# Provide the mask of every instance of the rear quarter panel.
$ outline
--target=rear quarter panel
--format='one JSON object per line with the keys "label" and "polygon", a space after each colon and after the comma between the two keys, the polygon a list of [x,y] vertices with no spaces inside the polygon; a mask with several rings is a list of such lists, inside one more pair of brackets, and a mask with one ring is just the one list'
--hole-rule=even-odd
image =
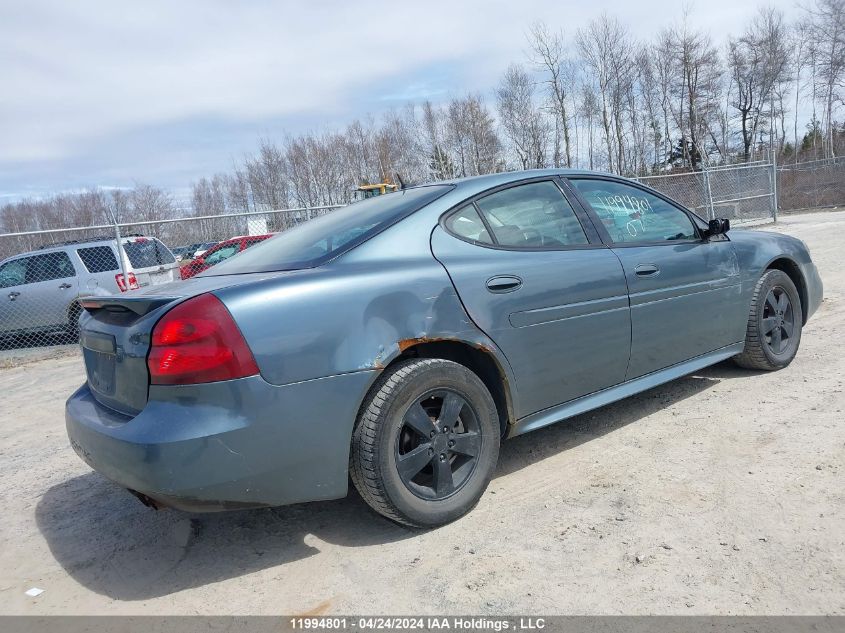
{"label": "rear quarter panel", "polygon": [[264,380],[279,385],[351,372],[382,369],[411,344],[434,340],[455,340],[480,348],[493,355],[506,380],[512,379],[507,361],[492,341],[477,328],[466,313],[444,268],[430,253],[430,234],[437,221],[423,212],[408,218],[334,261],[319,268],[284,275],[243,286],[222,289],[216,292],[233,315],[254,354]]}

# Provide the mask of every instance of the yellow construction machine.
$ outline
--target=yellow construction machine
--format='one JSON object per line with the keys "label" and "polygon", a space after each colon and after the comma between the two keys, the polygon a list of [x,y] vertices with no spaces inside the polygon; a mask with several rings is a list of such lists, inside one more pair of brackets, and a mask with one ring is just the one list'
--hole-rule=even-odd
{"label": "yellow construction machine", "polygon": [[364,199],[387,194],[395,191],[399,188],[397,185],[389,183],[380,183],[376,184],[365,184],[358,186],[357,190]]}

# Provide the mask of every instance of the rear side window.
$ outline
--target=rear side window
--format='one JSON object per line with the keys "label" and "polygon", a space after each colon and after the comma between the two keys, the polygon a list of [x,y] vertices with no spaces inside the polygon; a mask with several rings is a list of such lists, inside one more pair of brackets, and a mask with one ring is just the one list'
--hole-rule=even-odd
{"label": "rear side window", "polygon": [[492,240],[488,231],[478,214],[474,206],[471,204],[464,207],[449,217],[446,221],[446,228],[455,235],[477,242],[487,244],[492,244]]}
{"label": "rear side window", "polygon": [[548,181],[542,181],[512,187],[492,194],[477,201],[477,204],[491,228],[496,243],[502,246],[522,248],[546,248],[553,249],[568,246],[588,244],[588,239],[574,211],[556,185]]}
{"label": "rear side window", "polygon": [[123,247],[133,268],[146,268],[155,267],[175,262],[175,259],[171,252],[161,242],[154,238],[137,238],[123,244]]}
{"label": "rear side window", "polygon": [[26,276],[25,281],[27,284],[66,278],[74,277],[76,272],[67,254],[63,250],[58,252],[48,253],[37,255],[27,258]]}
{"label": "rear side window", "polygon": [[77,253],[89,273],[99,273],[119,270],[119,265],[117,259],[111,247],[107,246],[96,246],[98,247],[81,248],[77,249]]}

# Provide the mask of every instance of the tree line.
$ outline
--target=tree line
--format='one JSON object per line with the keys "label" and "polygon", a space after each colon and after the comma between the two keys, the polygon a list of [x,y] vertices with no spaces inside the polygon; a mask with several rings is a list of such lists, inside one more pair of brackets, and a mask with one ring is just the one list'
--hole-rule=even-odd
{"label": "tree line", "polygon": [[228,172],[215,174],[193,183],[190,204],[179,206],[166,191],[146,184],[128,190],[92,191],[0,206],[0,232],[172,217],[344,204],[353,200],[357,185],[387,181],[415,183],[518,169],[565,167],[602,170],[629,176],[697,170],[709,165],[767,159],[775,154],[781,162],[835,157],[845,150],[845,124],[838,120],[845,100],[845,0],[815,0],[790,21],[775,7],[763,6],[722,45],[716,45],[712,34],[696,28],[690,15],[640,42],[618,18],[604,13],[573,32],[558,31],[539,21],[527,31],[525,57],[509,66],[489,94],[465,94],[440,103],[410,103],[382,114],[352,121],[345,128],[260,140],[257,149]]}

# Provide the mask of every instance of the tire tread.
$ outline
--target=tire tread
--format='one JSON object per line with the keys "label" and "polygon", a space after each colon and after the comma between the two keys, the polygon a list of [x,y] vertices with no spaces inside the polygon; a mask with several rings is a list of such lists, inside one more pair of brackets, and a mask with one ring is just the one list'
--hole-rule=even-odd
{"label": "tire tread", "polygon": [[381,422],[383,410],[390,394],[396,391],[422,369],[445,361],[437,359],[412,359],[401,363],[391,372],[385,372],[377,381],[371,391],[372,395],[367,406],[360,414],[359,422],[353,435],[353,444],[350,456],[350,466],[349,470],[354,486],[366,503],[379,513],[389,519],[410,527],[423,527],[403,516],[389,499],[376,469],[378,428]]}
{"label": "tire tread", "polygon": [[[754,289],[747,323],[745,345],[743,352],[737,355],[733,359],[738,366],[747,369],[769,371],[779,369],[785,365],[773,363],[766,354],[764,348],[764,336],[759,327],[759,314],[764,308],[766,293],[762,292],[772,278],[783,275],[790,284],[793,284],[786,274],[777,269],[770,269],[765,272],[758,281]],[[800,305],[793,307],[799,310],[797,317],[799,328],[801,318]]]}
{"label": "tire tread", "polygon": [[[358,422],[353,432],[349,470],[353,484],[364,501],[375,511],[394,522],[413,528],[427,528],[433,525],[416,521],[401,511],[391,499],[385,486],[383,476],[379,469],[383,461],[379,453],[382,427],[385,423],[387,411],[393,399],[406,386],[413,383],[421,374],[446,370],[457,366],[466,371],[470,371],[465,367],[452,361],[436,358],[413,358],[400,362],[382,373],[371,389],[359,415]],[[492,399],[489,395],[491,409],[495,411]],[[479,378],[479,385],[484,387]]]}

